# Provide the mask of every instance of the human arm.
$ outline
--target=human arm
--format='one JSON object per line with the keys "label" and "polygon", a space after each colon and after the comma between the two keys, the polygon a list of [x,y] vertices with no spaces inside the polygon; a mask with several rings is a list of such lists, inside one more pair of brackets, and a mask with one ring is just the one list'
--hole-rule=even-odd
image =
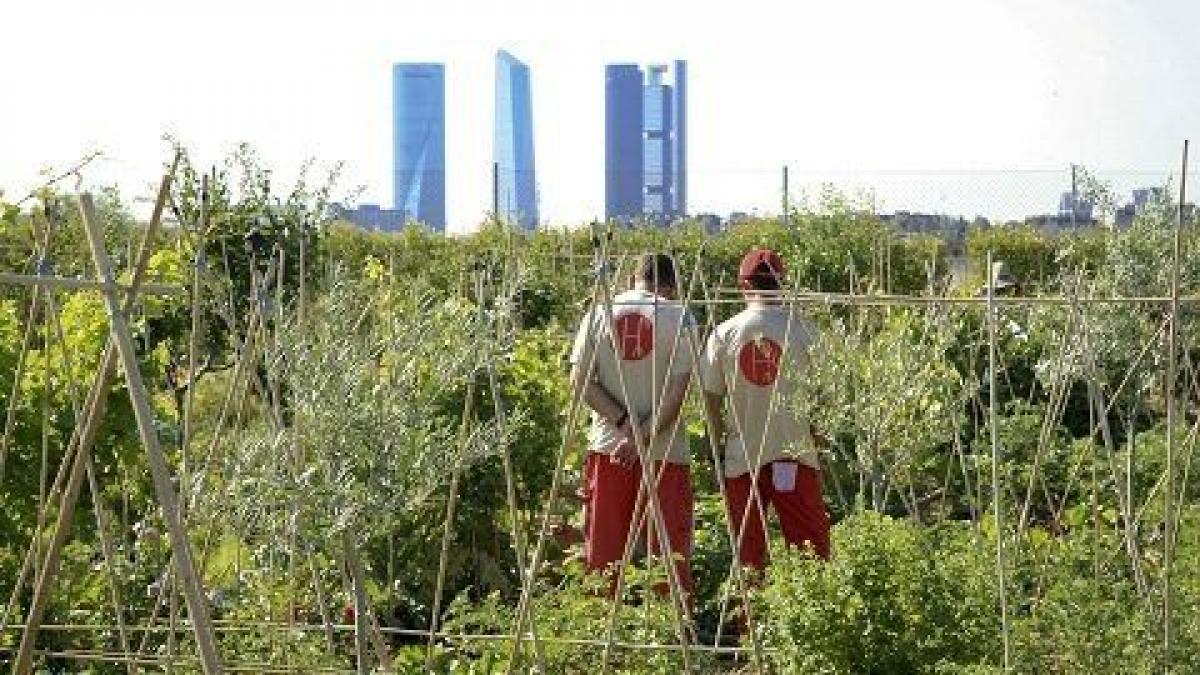
{"label": "human arm", "polygon": [[656,420],[647,419],[642,421],[638,430],[643,436],[643,441],[647,442],[654,437],[671,430],[677,422],[690,385],[690,373],[681,373],[672,375],[668,380],[659,412]]}
{"label": "human arm", "polygon": [[726,388],[723,367],[723,346],[716,331],[708,338],[699,371],[704,393],[704,406],[710,442],[716,449],[717,459],[723,459],[725,444],[725,430],[723,412]]}
{"label": "human arm", "polygon": [[705,391],[704,396],[705,411],[711,443],[715,446],[718,458],[723,459],[725,444],[725,433],[723,415],[724,395]]}
{"label": "human arm", "polygon": [[602,418],[618,426],[623,423],[626,415],[625,407],[599,384],[596,377],[598,314],[594,308],[586,314],[582,321],[575,338],[571,353],[570,381],[573,401],[578,397],[594,412]]}
{"label": "human arm", "polygon": [[571,371],[571,379],[573,396],[581,397],[584,403],[595,413],[615,426],[623,426],[627,421],[627,415],[625,407],[608,393],[587,371],[582,363],[573,363]]}
{"label": "human arm", "polygon": [[638,458],[639,448],[643,452],[647,451],[654,438],[659,435],[670,432],[678,421],[691,379],[685,374],[671,376],[664,391],[662,403],[656,418],[651,414],[639,419],[631,418],[619,429],[623,437],[612,454],[613,461],[624,466],[629,466]]}
{"label": "human arm", "polygon": [[571,355],[570,381],[573,401],[577,397],[596,415],[618,429],[620,439],[613,451],[613,461],[626,466],[631,465],[636,456],[636,451],[623,447],[630,444],[631,426],[638,421],[630,419],[626,406],[614,396],[597,381],[596,376],[597,341],[595,335],[598,314],[593,310],[584,319],[577,334]]}
{"label": "human arm", "polygon": [[580,396],[585,404],[595,413],[618,429],[620,438],[611,455],[611,461],[623,466],[631,466],[637,457],[637,450],[633,441],[634,425],[640,426],[639,421],[629,415],[626,408],[606,391],[601,385],[585,374],[579,364],[573,364],[571,378],[574,395]]}

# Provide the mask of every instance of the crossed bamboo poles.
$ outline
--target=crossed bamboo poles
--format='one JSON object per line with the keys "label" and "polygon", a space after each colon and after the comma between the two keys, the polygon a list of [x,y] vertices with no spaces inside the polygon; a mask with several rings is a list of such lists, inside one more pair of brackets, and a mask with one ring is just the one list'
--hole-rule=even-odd
{"label": "crossed bamboo poles", "polygon": [[[168,575],[172,585],[181,583],[197,647],[199,664],[209,673],[221,672],[223,666],[216,652],[213,626],[207,615],[207,606],[186,535],[184,511],[170,483],[169,468],[151,428],[152,417],[144,384],[140,380],[125,315],[135,302],[139,292],[173,293],[177,289],[143,284],[143,278],[173,174],[173,167],[163,181],[132,281],[123,288],[116,284],[103,244],[98,221],[90,198],[86,194],[80,198],[81,211],[99,281],[91,282],[42,276],[32,278],[8,274],[0,278],[0,283],[14,283],[33,286],[34,290],[24,345],[18,364],[18,373],[22,369],[30,340],[33,320],[39,309],[39,298],[45,294],[43,313],[62,339],[51,289],[56,287],[95,288],[102,291],[111,323],[112,335],[102,358],[102,366],[84,404],[80,406],[77,394],[73,393],[73,408],[78,411],[77,424],[52,487],[43,497],[38,516],[38,532],[44,526],[56,500],[60,501],[58,516],[47,550],[41,552],[37,541],[32,542],[8,607],[14,606],[17,593],[31,572],[36,572],[33,595],[14,666],[14,672],[28,672],[31,665],[43,612],[58,571],[62,546],[70,534],[71,518],[85,475],[91,492],[98,495],[99,489],[91,462],[90,452],[103,411],[106,393],[114,375],[117,365],[121,365],[130,384],[130,393],[158,498],[171,539],[173,576]],[[1168,311],[1159,329],[1139,351],[1116,390],[1106,401],[1104,389],[1097,383],[1095,356],[1084,366],[1088,374],[1089,400],[1096,413],[1092,435],[1099,433],[1106,447],[1112,448],[1112,433],[1107,428],[1109,414],[1134,371],[1150,351],[1153,343],[1166,333],[1168,361],[1167,411],[1168,415],[1167,468],[1139,511],[1134,513],[1133,496],[1118,486],[1118,499],[1126,525],[1124,539],[1148,612],[1153,611],[1142,573],[1137,567],[1140,560],[1136,538],[1136,526],[1150,502],[1160,491],[1164,500],[1167,535],[1164,541],[1165,560],[1170,561],[1187,485],[1186,468],[1182,488],[1175,488],[1178,439],[1175,435],[1175,421],[1177,416],[1178,362],[1179,346],[1178,323],[1181,306],[1196,306],[1197,298],[1180,296],[1178,275],[1180,250],[1179,237],[1183,216],[1182,207],[1175,227],[1175,251],[1170,295],[1144,298],[1112,298],[1090,297],[1077,294],[1061,298],[1000,298],[989,292],[985,298],[930,298],[791,293],[786,295],[789,308],[807,304],[835,304],[853,307],[863,307],[983,305],[988,317],[987,328],[989,343],[989,401],[986,407],[993,417],[996,411],[997,371],[1002,368],[995,346],[995,319],[1000,307],[1019,305],[1060,305],[1069,307],[1073,318],[1086,307],[1098,303],[1164,307]],[[514,541],[517,549],[519,571],[523,582],[515,629],[511,635],[515,667],[522,643],[531,639],[535,647],[535,661],[542,662],[537,650],[539,639],[534,630],[525,635],[522,624],[527,621],[533,626],[534,616],[532,598],[546,533],[547,518],[553,509],[553,503],[561,487],[560,476],[571,433],[577,420],[579,402],[577,395],[572,402],[550,498],[532,557],[526,561],[518,529],[514,529]],[[688,610],[668,556],[661,556],[669,583],[676,628],[680,638],[679,648],[686,663],[691,650],[698,649],[689,639]],[[643,488],[647,493],[647,508],[639,509],[636,526],[630,528],[623,564],[616,570],[619,586],[632,551],[632,538],[647,518],[662,521],[655,490],[661,471],[652,478],[643,470]],[[120,643],[127,658],[123,661],[133,672],[143,660],[149,630],[144,635],[141,647],[135,656],[128,643],[129,629],[123,625],[123,609],[120,603],[119,584],[111,583],[111,599],[116,611]],[[606,307],[611,319],[611,295],[607,275],[607,241],[596,246],[598,259],[602,261],[593,291],[593,302]],[[1170,568],[1168,561],[1163,576],[1164,600],[1161,612],[1154,611],[1163,626],[1164,660],[1168,660],[1172,637]],[[1056,379],[1035,458],[1035,465],[1045,450],[1049,426],[1062,415],[1064,385]],[[247,320],[247,336],[238,368],[245,371],[241,359],[253,359],[258,343],[269,338],[261,317],[253,314]],[[704,289],[706,296],[700,303],[709,306],[736,301],[718,297],[708,284],[697,284],[700,274],[698,270],[688,287],[688,293],[682,303],[689,308],[697,285]],[[609,655],[618,645],[613,628],[620,598],[619,593],[613,595],[608,631],[604,641],[604,669],[610,666]],[[504,447],[502,458],[505,466],[507,498],[514,528],[518,522],[519,506],[516,502],[508,453]],[[1017,530],[1021,531],[1026,523],[1038,475],[1036,469],[1030,477],[1021,506]],[[742,533],[733,534],[731,523],[726,519],[735,561],[731,573],[740,596],[746,601],[746,589],[737,571],[736,553]],[[1003,603],[1009,592],[1003,578],[1005,566],[1004,534],[1000,533],[997,544],[997,573],[1000,578],[1000,597]],[[370,632],[380,663],[387,663],[386,647],[381,647],[380,633],[390,632],[375,625],[373,629],[360,627],[359,633]],[[1192,375],[1184,388],[1200,395],[1200,388],[1190,356],[1185,351],[1183,368]],[[998,515],[1002,511],[1000,477],[994,471],[992,481],[994,503],[993,508]],[[5,423],[4,443],[0,447],[0,468],[6,455],[12,423],[13,406],[9,406],[9,418]],[[426,633],[432,648],[435,638],[451,638],[437,631],[439,617],[436,609]],[[112,548],[103,525],[100,530],[102,552],[111,572]],[[486,365],[489,386],[494,390],[496,406],[501,404],[493,365]],[[316,581],[323,618],[322,628],[330,636],[333,628]],[[1191,457],[1200,423],[1188,432],[1185,444]],[[761,667],[762,652],[756,636],[752,631],[753,653],[756,667]],[[1002,450],[994,436],[991,440],[994,470],[997,464]],[[689,335],[688,342],[694,358],[699,352],[695,335]],[[452,481],[448,506],[450,510],[457,497],[456,484]],[[463,421],[464,429],[470,424],[471,410],[464,410]],[[439,578],[444,577],[445,551],[440,560]],[[660,539],[660,552],[671,551],[670,544]],[[358,646],[360,664],[364,662],[365,645]],[[255,384],[247,377],[242,396]],[[95,501],[100,519],[105,517],[99,499]],[[639,456],[646,460],[648,448],[638,447]],[[351,563],[354,547],[347,548],[347,564]],[[1180,204],[1185,203],[1184,180],[1181,184]],[[723,614],[729,591],[727,586],[721,608]],[[657,534],[664,538],[664,530],[658,521]],[[1086,326],[1085,316],[1076,320],[1079,326]],[[316,579],[316,570],[310,557],[309,566]],[[168,585],[163,583],[158,606]],[[1006,662],[1008,658],[1008,640],[1005,632]],[[443,537],[444,543],[451,532],[448,526]],[[186,415],[190,417],[190,389]],[[717,452],[710,433],[710,449]],[[352,576],[364,574],[361,569],[351,572]],[[193,322],[192,358],[195,350]],[[1066,489],[1062,497],[1065,501],[1071,489]],[[1113,478],[1117,479],[1117,469],[1112,466]],[[652,462],[643,461],[643,467],[653,466]],[[757,495],[756,486],[752,486],[751,495]],[[440,592],[434,607],[440,607]],[[1069,323],[1063,339],[1071,332]],[[763,508],[760,501],[752,498],[754,503]],[[7,622],[9,611],[0,620]],[[124,302],[117,296],[124,291]],[[1084,332],[1084,340],[1089,339],[1090,333]],[[73,392],[78,384],[70,382]],[[540,640],[554,640],[546,635]],[[173,627],[175,611],[171,611]],[[672,350],[678,348],[678,338]],[[627,403],[627,391],[622,391]],[[1070,476],[1076,476],[1074,466]]]}

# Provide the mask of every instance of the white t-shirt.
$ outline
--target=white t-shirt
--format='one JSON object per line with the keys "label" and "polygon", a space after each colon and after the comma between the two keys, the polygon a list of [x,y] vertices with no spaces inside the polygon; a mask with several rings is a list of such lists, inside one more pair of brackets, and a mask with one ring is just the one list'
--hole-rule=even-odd
{"label": "white t-shirt", "polygon": [[[630,415],[653,422],[651,414],[660,402],[669,376],[690,374],[694,366],[690,341],[694,339],[695,321],[681,304],[643,290],[631,290],[618,294],[613,300],[611,324],[604,306],[593,307],[584,318],[576,335],[570,361],[585,368],[595,353],[591,376],[612,398],[626,407]],[[677,419],[675,427],[660,434],[652,440],[648,456],[654,460],[665,459],[674,463],[686,464],[690,461],[686,432]],[[593,452],[613,453],[620,438],[617,427],[593,412],[588,446]]]}
{"label": "white t-shirt", "polygon": [[727,396],[729,411],[724,466],[726,477],[735,477],[780,458],[791,458],[815,468],[819,467],[808,421],[791,412],[789,402],[796,390],[817,335],[815,327],[810,321],[780,305],[753,302],[740,313],[718,326],[708,340],[700,369],[701,379],[706,392]]}

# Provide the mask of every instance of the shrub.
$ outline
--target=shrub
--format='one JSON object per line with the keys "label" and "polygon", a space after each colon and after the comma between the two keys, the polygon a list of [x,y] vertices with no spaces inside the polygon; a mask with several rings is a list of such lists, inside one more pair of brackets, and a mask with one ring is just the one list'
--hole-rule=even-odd
{"label": "shrub", "polygon": [[898,674],[932,672],[939,668],[996,661],[1000,647],[996,592],[987,547],[976,546],[965,523],[923,528],[870,511],[849,517],[834,529],[834,557],[828,564],[801,553],[776,551],[761,598],[760,620],[766,644],[775,649],[770,658],[781,672]]}
{"label": "shrub", "polygon": [[[567,565],[562,581],[534,597],[533,614],[541,644],[543,663],[547,673],[591,673],[600,671],[603,646],[610,614],[607,577],[595,574],[585,575],[577,562]],[[678,641],[670,599],[652,590],[661,577],[661,568],[647,569],[634,565],[626,574],[624,601],[619,608],[615,626],[615,642],[627,645],[677,645]],[[463,594],[451,606],[445,632],[467,635],[511,635],[516,613],[514,607],[494,593],[473,605]],[[510,661],[511,640],[453,640],[439,656],[442,672],[507,672]],[[667,648],[639,649],[618,646],[612,650],[609,663],[615,673],[653,673],[682,672],[685,664],[680,650]],[[709,656],[693,651],[690,655],[691,665],[703,672],[714,672],[715,665]],[[533,646],[528,641],[523,648],[518,669],[534,667]]]}

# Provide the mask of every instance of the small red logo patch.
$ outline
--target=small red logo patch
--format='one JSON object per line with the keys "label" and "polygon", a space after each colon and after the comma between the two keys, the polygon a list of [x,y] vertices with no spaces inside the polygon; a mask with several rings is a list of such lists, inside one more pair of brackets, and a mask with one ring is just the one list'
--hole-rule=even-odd
{"label": "small red logo patch", "polygon": [[654,341],[654,330],[652,320],[638,313],[630,313],[616,319],[615,322],[617,342],[622,360],[629,361],[637,361],[643,359],[653,351]]}
{"label": "small red logo patch", "polygon": [[778,376],[779,366],[782,350],[777,343],[767,337],[761,337],[757,340],[751,341],[743,345],[739,353],[738,361],[740,371],[745,379],[757,386],[770,386],[775,382]]}

